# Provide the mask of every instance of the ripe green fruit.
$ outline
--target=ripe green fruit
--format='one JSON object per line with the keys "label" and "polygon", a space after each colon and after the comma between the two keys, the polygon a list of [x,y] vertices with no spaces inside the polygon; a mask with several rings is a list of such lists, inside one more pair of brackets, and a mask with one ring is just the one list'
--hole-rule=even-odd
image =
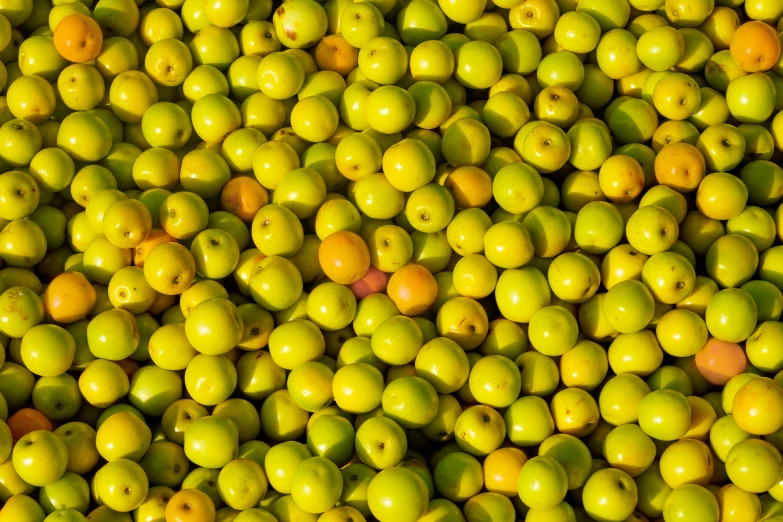
{"label": "ripe green fruit", "polygon": [[545,456],[539,456],[531,459],[524,465],[518,479],[518,489],[521,500],[532,509],[550,509],[562,502],[565,497],[568,486],[568,479],[565,470],[555,459]]}
{"label": "ripe green fruit", "polygon": [[343,484],[342,477],[338,467],[331,461],[322,457],[312,457],[302,462],[297,468],[292,481],[292,496],[297,505],[309,513],[323,513],[335,505],[339,499]]}
{"label": "ripe green fruit", "polygon": [[311,47],[327,32],[327,18],[323,7],[312,0],[296,0],[296,2],[282,9],[277,9],[274,14],[273,21],[278,38],[286,47],[296,49]]}
{"label": "ripe green fruit", "polygon": [[12,456],[14,469],[21,479],[31,485],[40,487],[55,483],[64,475],[68,462],[68,452],[64,442],[54,434],[48,431],[39,430],[30,432],[19,440],[14,447]]}
{"label": "ripe green fruit", "polygon": [[367,492],[369,508],[375,518],[382,522],[397,520],[404,522],[414,522],[425,513],[428,503],[428,497],[426,484],[415,472],[407,468],[395,467],[380,472],[371,481]]}
{"label": "ripe green fruit", "polygon": [[590,477],[585,485],[583,492],[583,498],[585,502],[585,510],[594,518],[619,519],[632,513],[637,499],[637,486],[631,477],[623,471],[615,469],[600,469]]}
{"label": "ripe green fruit", "polygon": [[230,420],[215,416],[207,416],[190,423],[185,431],[185,437],[184,442],[186,455],[191,462],[202,467],[213,469],[218,469],[223,467],[236,457],[238,453],[238,431],[236,425]]}
{"label": "ripe green fruit", "polygon": [[783,169],[776,165],[783,141],[781,1],[655,0],[359,0],[230,0],[81,0],[0,0],[0,176],[0,521],[323,522],[513,522],[636,521],[731,522],[781,518],[783,427],[783,246]]}
{"label": "ripe green fruit", "polygon": [[108,508],[121,512],[129,512],[140,506],[146,497],[149,489],[148,479],[141,466],[130,460],[120,459],[109,463],[98,470],[94,478],[95,488],[94,492]]}

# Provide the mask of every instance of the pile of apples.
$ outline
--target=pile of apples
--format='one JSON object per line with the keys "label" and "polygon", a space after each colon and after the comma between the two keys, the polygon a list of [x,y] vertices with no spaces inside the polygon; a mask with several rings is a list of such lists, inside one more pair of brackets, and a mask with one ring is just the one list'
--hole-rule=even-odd
{"label": "pile of apples", "polygon": [[0,0],[0,522],[783,522],[783,167],[783,0],[266,0]]}

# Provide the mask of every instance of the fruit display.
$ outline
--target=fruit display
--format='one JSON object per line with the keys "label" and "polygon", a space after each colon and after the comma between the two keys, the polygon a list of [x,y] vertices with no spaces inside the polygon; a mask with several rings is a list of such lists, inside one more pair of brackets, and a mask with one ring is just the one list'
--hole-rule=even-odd
{"label": "fruit display", "polygon": [[0,522],[783,522],[783,0],[0,0]]}

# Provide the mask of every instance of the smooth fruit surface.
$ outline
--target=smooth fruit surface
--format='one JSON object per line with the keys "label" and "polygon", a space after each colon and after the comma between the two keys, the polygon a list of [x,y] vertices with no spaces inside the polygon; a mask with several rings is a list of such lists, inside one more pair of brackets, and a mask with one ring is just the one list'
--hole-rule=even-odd
{"label": "smooth fruit surface", "polygon": [[782,0],[78,0],[0,0],[0,522],[584,522],[778,522],[783,516],[783,181]]}

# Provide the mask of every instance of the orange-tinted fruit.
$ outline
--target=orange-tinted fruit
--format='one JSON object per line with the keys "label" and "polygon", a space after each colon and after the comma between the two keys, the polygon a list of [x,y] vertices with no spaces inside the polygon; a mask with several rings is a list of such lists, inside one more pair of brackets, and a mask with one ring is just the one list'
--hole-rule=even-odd
{"label": "orange-tinted fruit", "polygon": [[49,431],[53,431],[53,426],[50,420],[37,410],[30,408],[22,408],[7,419],[7,424],[10,429],[14,441],[18,440],[27,434],[33,431],[44,430]]}
{"label": "orange-tinted fruit", "polygon": [[456,208],[460,209],[469,208],[480,208],[486,205],[492,197],[492,179],[485,171],[477,167],[468,166],[464,166],[455,169],[446,178],[443,184],[451,193],[454,198]]}
{"label": "orange-tinted fruit", "polygon": [[315,60],[320,70],[327,70],[336,72],[342,76],[347,76],[358,64],[358,50],[349,44],[341,34],[333,34],[323,38],[316,47],[314,53]]}
{"label": "orange-tinted fruit", "polygon": [[221,205],[224,210],[235,215],[246,223],[250,223],[258,211],[264,206],[269,203],[269,193],[260,183],[251,177],[243,176],[239,176],[229,180],[223,188],[221,195]]}
{"label": "orange-tinted fruit", "polygon": [[46,315],[59,323],[73,323],[86,317],[96,304],[97,294],[94,288],[83,274],[79,272],[65,272],[54,278],[49,285],[43,295],[44,310]]}
{"label": "orange-tinted fruit", "polygon": [[80,14],[74,14],[66,17],[58,23],[53,35],[55,46],[60,55],[70,62],[83,63],[95,59],[101,50],[103,41],[102,31],[96,21],[91,17]]}
{"label": "orange-tinted fruit", "polygon": [[358,300],[373,293],[383,292],[386,289],[389,277],[389,274],[383,272],[372,266],[371,265],[363,277],[349,286]]}
{"label": "orange-tinted fruit", "polygon": [[658,182],[681,193],[688,193],[697,189],[706,173],[706,164],[701,152],[694,146],[684,142],[680,142],[665,147],[658,152],[654,165],[655,175]]}
{"label": "orange-tinted fruit", "polygon": [[781,47],[778,35],[772,27],[765,23],[758,21],[751,21],[742,25],[733,33],[730,45],[730,52],[733,59],[742,69],[750,73],[767,71],[775,65],[780,55]]}
{"label": "orange-tinted fruit", "polygon": [[731,378],[744,372],[747,366],[747,360],[743,349],[737,344],[711,338],[695,356],[695,364],[700,374],[710,383],[721,386],[726,384]]}
{"label": "orange-tinted fruit", "polygon": [[368,247],[359,235],[348,231],[339,231],[326,237],[319,247],[318,253],[319,263],[326,276],[335,282],[346,285],[351,284],[361,279],[366,273],[370,266],[370,257]]}
{"label": "orange-tinted fruit", "polygon": [[437,296],[438,289],[436,280],[428,270],[420,265],[409,264],[396,271],[389,280],[387,288],[387,293],[403,315],[417,315],[427,310],[434,302]]}

